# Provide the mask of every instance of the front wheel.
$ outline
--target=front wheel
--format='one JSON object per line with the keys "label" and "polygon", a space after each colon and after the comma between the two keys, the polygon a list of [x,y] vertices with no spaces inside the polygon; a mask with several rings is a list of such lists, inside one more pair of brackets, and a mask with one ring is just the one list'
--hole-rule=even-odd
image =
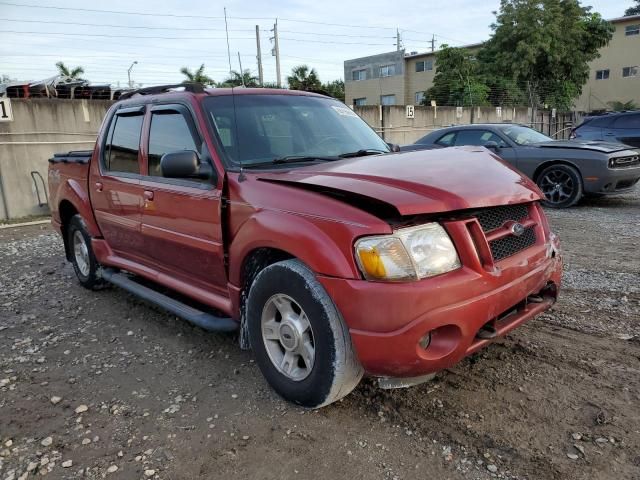
{"label": "front wheel", "polygon": [[581,176],[577,169],[569,165],[561,164],[557,164],[545,168],[538,176],[536,182],[545,197],[542,203],[546,206],[554,208],[566,208],[575,205],[581,198],[583,194],[583,188]]}
{"label": "front wheel", "polygon": [[286,260],[268,266],[258,274],[250,289],[247,306],[247,319],[250,343],[258,365],[267,380],[274,390],[287,400],[306,407],[314,408],[323,406],[338,400],[352,391],[360,381],[363,371],[351,343],[349,332],[332,300],[310,270],[298,260]]}

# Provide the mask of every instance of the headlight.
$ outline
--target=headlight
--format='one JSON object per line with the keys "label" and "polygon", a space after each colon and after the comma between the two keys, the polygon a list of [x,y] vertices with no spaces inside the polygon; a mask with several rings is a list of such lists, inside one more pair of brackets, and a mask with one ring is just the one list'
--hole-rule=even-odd
{"label": "headlight", "polygon": [[355,253],[358,265],[366,279],[371,280],[401,281],[422,279],[455,270],[461,266],[456,250],[450,238],[442,226],[436,223],[431,223],[423,225],[399,230],[390,235],[365,237],[357,241],[355,245]]}

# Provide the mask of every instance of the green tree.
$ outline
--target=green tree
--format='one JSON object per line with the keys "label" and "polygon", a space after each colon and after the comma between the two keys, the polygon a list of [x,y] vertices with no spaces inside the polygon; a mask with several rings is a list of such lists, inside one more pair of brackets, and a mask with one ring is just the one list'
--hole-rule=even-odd
{"label": "green tree", "polygon": [[180,71],[186,78],[183,83],[199,83],[206,86],[215,86],[216,82],[210,77],[206,75],[204,71],[206,65],[203,64],[193,72],[186,67],[181,68]]}
{"label": "green tree", "polygon": [[609,105],[613,111],[621,111],[636,110],[638,107],[634,100],[630,100],[625,102],[621,101],[612,101],[608,102]]}
{"label": "green tree", "polygon": [[344,102],[345,98],[345,88],[343,80],[334,80],[329,82],[323,83],[320,88],[334,98]]}
{"label": "green tree", "polygon": [[322,88],[322,85],[318,77],[316,70],[312,68],[311,69],[306,65],[300,65],[293,68],[291,75],[287,76],[287,82],[290,89],[297,90],[318,90]]}
{"label": "green tree", "polygon": [[59,74],[67,77],[74,80],[82,80],[80,76],[85,72],[83,67],[79,66],[75,67],[76,68],[71,69],[65,65],[62,61],[56,63]]}
{"label": "green tree", "polygon": [[636,5],[628,8],[625,12],[625,16],[639,15],[640,13],[640,0],[635,0]]}
{"label": "green tree", "polygon": [[430,105],[433,99],[439,105],[462,106],[488,105],[489,88],[479,74],[479,64],[471,52],[464,48],[451,47],[445,44],[436,55],[436,70],[433,85],[425,94],[423,104]]}
{"label": "green tree", "polygon": [[236,71],[230,71],[230,77],[223,82],[222,86],[229,87],[243,86],[248,87],[260,87],[259,82],[257,77],[252,75],[250,70],[246,69],[241,73]]}
{"label": "green tree", "polygon": [[501,0],[500,11],[496,13],[496,20],[492,27],[493,35],[480,51],[479,58],[485,78],[505,78],[511,81],[527,95],[530,104],[535,106],[543,104],[560,109],[569,109],[588,79],[589,73],[588,63],[599,56],[598,50],[610,41],[614,28],[610,23],[602,19],[599,14],[591,12],[591,7],[583,7],[578,0]]}

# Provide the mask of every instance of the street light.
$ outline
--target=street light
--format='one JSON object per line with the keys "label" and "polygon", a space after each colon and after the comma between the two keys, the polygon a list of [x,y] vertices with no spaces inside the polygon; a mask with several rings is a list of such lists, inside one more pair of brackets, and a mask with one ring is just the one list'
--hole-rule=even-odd
{"label": "street light", "polygon": [[128,70],[128,80],[129,88],[132,88],[133,86],[131,79],[131,72],[133,68],[133,66],[137,64],[139,62],[135,61],[130,65],[130,66]]}

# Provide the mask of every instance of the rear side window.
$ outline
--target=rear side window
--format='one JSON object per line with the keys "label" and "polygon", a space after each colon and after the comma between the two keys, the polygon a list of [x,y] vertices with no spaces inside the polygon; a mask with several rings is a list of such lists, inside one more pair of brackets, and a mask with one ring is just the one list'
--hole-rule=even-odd
{"label": "rear side window", "polygon": [[105,149],[106,154],[104,164],[107,171],[114,172],[130,173],[139,174],[140,170],[138,159],[139,146],[143,120],[143,114],[136,115],[116,115],[113,120],[110,134]]}
{"label": "rear side window", "polygon": [[188,125],[187,121],[182,114],[174,111],[152,113],[152,116],[149,137],[148,162],[148,174],[151,176],[163,177],[160,166],[160,161],[163,155],[167,153],[189,150],[196,151],[197,147]]}
{"label": "rear side window", "polygon": [[638,114],[623,115],[619,117],[614,121],[613,128],[626,129],[640,129],[640,113]]}
{"label": "rear side window", "polygon": [[595,127],[599,128],[608,127],[611,122],[611,117],[603,116],[601,117],[597,117],[589,120],[584,124],[591,127]]}
{"label": "rear side window", "polygon": [[484,130],[461,130],[458,134],[455,143],[458,146],[470,145],[477,146],[482,146],[487,144],[487,142],[492,141],[502,147],[506,146],[505,142],[497,135],[490,131]]}
{"label": "rear side window", "polygon": [[439,138],[435,143],[439,145],[446,146],[453,146],[456,135],[456,132],[450,132]]}

